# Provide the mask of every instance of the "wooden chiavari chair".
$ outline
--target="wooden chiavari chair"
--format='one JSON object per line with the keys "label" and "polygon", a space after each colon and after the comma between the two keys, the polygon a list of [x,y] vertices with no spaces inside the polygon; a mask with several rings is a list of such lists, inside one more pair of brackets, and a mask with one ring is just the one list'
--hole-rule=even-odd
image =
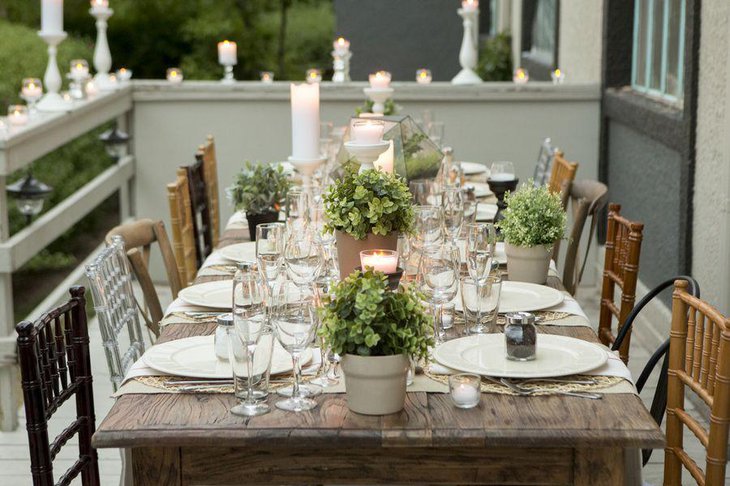
{"label": "wooden chiavari chair", "polygon": [[216,152],[214,138],[212,135],[208,135],[205,144],[201,145],[196,155],[196,160],[202,160],[204,175],[206,186],[212,233],[212,241],[213,247],[217,247],[220,236],[220,210]]}
{"label": "wooden chiavari chair", "polygon": [[[24,321],[16,325],[18,352],[27,424],[33,484],[37,486],[67,485],[80,475],[82,484],[88,486],[100,485],[97,451],[91,447],[91,439],[95,429],[95,418],[88,331],[83,287],[72,287],[70,291],[71,299],[64,304],[44,314],[35,322]],[[51,442],[48,433],[48,421],[62,404],[75,396],[76,405],[76,419]],[[55,482],[53,462],[61,449],[74,435],[78,436],[79,456],[71,467]]]}
{"label": "wooden chiavari chair", "polygon": [[[619,325],[625,322],[635,303],[641,246],[643,235],[643,223],[633,222],[620,215],[620,205],[611,203],[609,209],[605,253],[598,333],[602,343],[610,347],[616,341],[612,329],[613,316],[617,318]],[[629,359],[630,336],[630,330],[621,343],[619,353],[623,361],[627,363]],[[615,290],[617,286],[621,290],[620,307],[615,304]]]}
{"label": "wooden chiavari chair", "polygon": [[213,247],[211,222],[208,201],[207,191],[202,160],[198,160],[194,164],[182,167],[178,170],[178,174],[183,170],[187,179],[190,196],[190,202],[192,214],[193,231],[195,238],[196,255],[197,263],[196,269],[201,267],[206,257],[212,253]]}
{"label": "wooden chiavari chair", "polygon": [[[709,304],[687,292],[687,281],[677,280],[673,294],[672,317],[669,355],[666,435],[664,474],[664,485],[682,485],[682,468],[686,468],[699,485],[724,486],[727,457],[728,431],[730,424],[730,320]],[[685,391],[693,392],[710,407],[709,432],[684,410]],[[687,427],[706,449],[706,463],[704,471],[683,449],[683,427]]]}
{"label": "wooden chiavari chair", "polygon": [[550,191],[554,193],[561,193],[563,207],[567,209],[567,203],[571,185],[575,178],[579,163],[575,162],[570,162],[565,159],[562,151],[556,149],[553,159],[550,177],[547,185]]}
{"label": "wooden chiavari chair", "polygon": [[183,169],[179,169],[176,181],[167,185],[167,190],[171,221],[172,240],[174,252],[182,287],[190,285],[195,278],[198,266],[196,253],[195,238],[187,177]]}

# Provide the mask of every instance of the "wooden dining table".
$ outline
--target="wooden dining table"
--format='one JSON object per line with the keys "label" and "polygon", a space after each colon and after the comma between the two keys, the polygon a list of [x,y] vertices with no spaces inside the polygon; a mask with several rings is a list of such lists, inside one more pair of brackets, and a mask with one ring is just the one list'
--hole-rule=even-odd
{"label": "wooden dining table", "polygon": [[[233,394],[207,393],[161,393],[157,394],[126,394],[119,397],[92,437],[94,448],[130,448],[135,485],[246,484],[535,484],[624,485],[626,451],[664,446],[664,436],[638,396],[632,393],[604,394],[601,400],[564,396],[517,396],[484,392],[478,408],[456,409],[447,393],[408,393],[403,411],[386,416],[366,416],[349,411],[344,394],[323,394],[315,398],[319,407],[307,412],[295,413],[280,410],[273,406],[278,397],[269,396],[270,414],[247,418],[229,413],[236,400]],[[157,343],[215,332],[215,323],[183,323],[164,326]],[[597,336],[590,327],[540,326],[538,331],[598,342]],[[221,237],[220,247],[247,240],[248,229],[227,229]],[[198,277],[197,282],[231,278],[224,276]],[[551,278],[550,285],[560,287],[558,278]]]}

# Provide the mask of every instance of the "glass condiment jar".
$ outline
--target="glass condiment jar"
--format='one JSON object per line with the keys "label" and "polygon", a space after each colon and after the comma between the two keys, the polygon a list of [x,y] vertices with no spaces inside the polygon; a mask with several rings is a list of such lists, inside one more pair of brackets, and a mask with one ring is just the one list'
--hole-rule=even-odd
{"label": "glass condiment jar", "polygon": [[214,337],[214,346],[216,357],[221,360],[225,361],[229,361],[229,351],[228,347],[229,339],[228,331],[233,329],[234,325],[233,317],[232,313],[226,313],[218,316],[217,319],[217,326]]}
{"label": "glass condiment jar", "polygon": [[506,347],[506,358],[510,360],[519,361],[527,361],[534,360],[536,356],[537,335],[534,314],[527,312],[508,313],[506,317],[507,323],[504,328],[504,332]]}

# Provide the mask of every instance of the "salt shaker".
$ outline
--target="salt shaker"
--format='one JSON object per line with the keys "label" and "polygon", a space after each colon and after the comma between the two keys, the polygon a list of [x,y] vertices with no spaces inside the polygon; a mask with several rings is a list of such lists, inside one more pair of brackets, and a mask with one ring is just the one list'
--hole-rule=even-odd
{"label": "salt shaker", "polygon": [[527,361],[534,360],[536,356],[536,351],[537,335],[535,323],[535,317],[532,313],[526,312],[507,313],[507,323],[504,329],[505,340],[506,344],[506,358],[510,360],[519,361]]}
{"label": "salt shaker", "polygon": [[228,333],[230,329],[233,329],[234,322],[232,313],[225,313],[227,314],[222,314],[217,317],[217,326],[214,337],[214,345],[215,353],[218,359],[225,361],[229,361],[229,352],[228,347],[229,337]]}

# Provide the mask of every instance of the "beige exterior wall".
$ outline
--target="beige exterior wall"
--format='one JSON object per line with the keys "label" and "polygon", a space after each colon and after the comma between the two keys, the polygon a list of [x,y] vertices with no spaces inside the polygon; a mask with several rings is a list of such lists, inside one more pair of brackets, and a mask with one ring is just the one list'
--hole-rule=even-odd
{"label": "beige exterior wall", "polygon": [[559,66],[566,74],[566,83],[599,83],[601,78],[603,11],[603,0],[561,0],[560,4],[559,61]]}

